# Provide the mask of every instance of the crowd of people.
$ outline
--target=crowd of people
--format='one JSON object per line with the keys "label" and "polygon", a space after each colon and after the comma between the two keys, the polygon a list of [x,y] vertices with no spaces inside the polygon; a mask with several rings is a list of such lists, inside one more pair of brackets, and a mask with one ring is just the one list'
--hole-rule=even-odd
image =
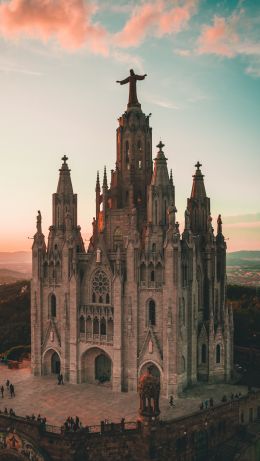
{"label": "crowd of people", "polygon": [[1,385],[0,390],[2,399],[3,399],[6,393],[10,395],[10,398],[14,398],[15,396],[15,392],[14,385],[11,383],[10,382],[8,378],[5,385],[7,387],[5,388],[3,384]]}
{"label": "crowd of people", "polygon": [[62,430],[64,430],[66,432],[75,432],[83,428],[82,423],[79,419],[77,415],[74,420],[73,416],[72,418],[70,415],[65,421],[63,427],[62,425]]}
{"label": "crowd of people", "polygon": [[[221,399],[221,402],[224,403],[229,402],[227,401],[239,400],[242,396],[241,392],[235,394],[233,393],[231,394],[229,399],[225,393]],[[214,401],[212,397],[209,399],[207,399],[201,402],[200,407],[199,405],[200,410],[202,410],[210,408],[214,406]]]}

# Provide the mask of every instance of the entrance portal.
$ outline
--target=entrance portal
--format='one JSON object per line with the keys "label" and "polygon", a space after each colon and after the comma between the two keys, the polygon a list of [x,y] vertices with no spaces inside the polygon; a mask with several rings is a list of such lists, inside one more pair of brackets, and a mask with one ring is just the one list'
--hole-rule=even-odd
{"label": "entrance portal", "polygon": [[51,358],[51,372],[54,374],[60,374],[60,359],[58,354],[56,353],[58,352],[54,352]]}
{"label": "entrance portal", "polygon": [[43,360],[43,375],[59,374],[61,369],[61,365],[60,358],[59,354],[53,349],[49,349],[44,355]]}
{"label": "entrance portal", "polygon": [[108,356],[104,354],[101,354],[96,357],[95,362],[95,379],[101,382],[110,381],[111,379],[111,361]]}
{"label": "entrance portal", "polygon": [[148,362],[143,365],[140,371],[140,376],[141,376],[148,371],[149,371],[151,375],[155,377],[160,379],[160,371],[158,367],[152,362]]}

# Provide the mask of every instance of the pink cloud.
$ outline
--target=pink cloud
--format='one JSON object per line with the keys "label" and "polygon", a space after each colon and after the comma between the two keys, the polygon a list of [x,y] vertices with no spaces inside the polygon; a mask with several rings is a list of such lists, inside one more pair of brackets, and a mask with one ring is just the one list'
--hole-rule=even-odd
{"label": "pink cloud", "polygon": [[123,29],[114,36],[114,43],[120,47],[129,47],[138,46],[148,35],[153,36],[162,37],[163,35],[177,33],[185,27],[193,14],[195,13],[198,0],[187,0],[180,6],[175,6],[169,9],[169,4],[172,2],[161,0],[157,0],[153,2],[147,2],[135,8],[130,18],[126,23]]}
{"label": "pink cloud", "polygon": [[0,4],[0,33],[4,38],[13,39],[23,36],[47,41],[54,38],[65,49],[71,50],[86,46],[96,53],[107,54],[108,51],[106,43],[106,30],[98,24],[92,24],[91,18],[96,8],[83,0],[11,0],[11,2]]}
{"label": "pink cloud", "polygon": [[239,41],[239,38],[235,30],[235,27],[239,16],[231,16],[229,20],[223,17],[214,16],[214,22],[212,26],[203,26],[201,35],[198,40],[198,50],[199,54],[214,54],[224,56],[229,58],[234,57],[237,53],[236,47]]}

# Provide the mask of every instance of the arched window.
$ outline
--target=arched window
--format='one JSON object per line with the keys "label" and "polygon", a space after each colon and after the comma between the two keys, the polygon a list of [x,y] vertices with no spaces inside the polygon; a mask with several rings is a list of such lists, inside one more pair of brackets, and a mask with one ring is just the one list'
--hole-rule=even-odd
{"label": "arched window", "polygon": [[158,284],[162,284],[162,267],[161,263],[158,263],[156,266],[156,281]]}
{"label": "arched window", "polygon": [[113,336],[113,319],[111,318],[109,318],[107,324],[107,335],[109,336]]}
{"label": "arched window", "polygon": [[149,301],[148,312],[148,316],[149,324],[154,325],[156,324],[156,315],[155,302],[152,300]]}
{"label": "arched window", "polygon": [[108,292],[106,295],[106,304],[109,304],[110,302],[110,298]]}
{"label": "arched window", "polygon": [[92,321],[90,316],[88,316],[86,322],[86,330],[88,334],[92,335]]}
{"label": "arched window", "polygon": [[155,253],[156,251],[156,245],[154,242],[152,245],[152,253]]}
{"label": "arched window", "polygon": [[151,282],[154,282],[155,280],[155,272],[153,269],[150,274],[151,278]]}
{"label": "arched window", "polygon": [[146,278],[146,267],[144,263],[142,263],[140,267],[140,280],[141,282],[145,282]]}
{"label": "arched window", "polygon": [[207,349],[205,344],[202,344],[201,351],[201,361],[203,364],[206,363],[207,355]]}
{"label": "arched window", "polygon": [[216,347],[216,363],[217,363],[219,364],[221,360],[221,349],[219,343]]}
{"label": "arched window", "polygon": [[53,293],[51,296],[50,303],[50,309],[51,307],[50,311],[51,315],[52,318],[56,318],[56,297]]}
{"label": "arched window", "polygon": [[123,235],[121,229],[118,227],[117,227],[114,232],[113,239],[113,245],[115,252],[119,246],[120,249],[124,248],[123,247]]}
{"label": "arched window", "polygon": [[79,327],[80,333],[85,333],[85,319],[83,315],[81,315],[79,321]]}
{"label": "arched window", "polygon": [[99,321],[97,317],[95,317],[93,321],[93,334],[99,334]]}
{"label": "arched window", "polygon": [[104,317],[102,317],[100,325],[100,331],[101,335],[106,335],[106,321]]}
{"label": "arched window", "polygon": [[95,272],[93,279],[92,280],[92,302],[94,303],[98,302],[99,303],[104,303],[106,299],[110,300],[110,285],[109,280],[105,272],[99,269]]}

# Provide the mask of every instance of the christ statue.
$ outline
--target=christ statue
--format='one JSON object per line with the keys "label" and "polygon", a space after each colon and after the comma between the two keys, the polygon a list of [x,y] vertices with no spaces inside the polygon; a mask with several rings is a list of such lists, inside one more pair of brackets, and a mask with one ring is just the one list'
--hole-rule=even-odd
{"label": "christ statue", "polygon": [[116,82],[121,84],[119,85],[123,85],[129,83],[129,94],[128,107],[133,106],[140,106],[140,104],[137,98],[136,85],[136,81],[139,80],[144,80],[147,75],[148,74],[140,75],[135,74],[133,69],[130,70],[130,75],[126,78],[120,81]]}

